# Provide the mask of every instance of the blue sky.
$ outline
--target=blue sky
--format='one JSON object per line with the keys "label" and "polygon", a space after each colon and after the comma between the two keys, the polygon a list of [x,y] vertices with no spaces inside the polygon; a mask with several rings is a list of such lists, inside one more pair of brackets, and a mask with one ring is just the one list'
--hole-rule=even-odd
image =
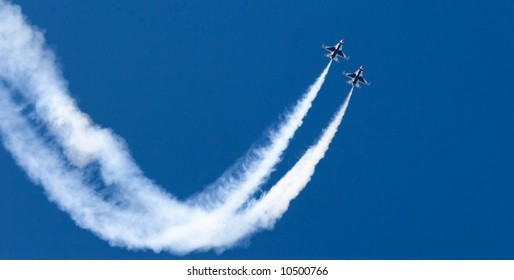
{"label": "blue sky", "polygon": [[320,44],[334,44],[343,37],[346,43],[344,50],[351,59],[332,66],[322,89],[302,127],[296,135],[271,181],[279,179],[315,140],[349,90],[340,73],[365,65],[365,77],[373,84],[355,92],[340,130],[310,183],[272,230],[259,232],[243,245],[218,254],[213,252],[195,253],[182,257],[149,251],[131,251],[111,245],[79,227],[44,196],[43,188],[30,182],[5,149],[0,150],[0,258],[7,259],[420,259],[514,259],[514,203],[514,92],[510,74],[514,72],[514,2],[505,0],[485,2],[431,1],[208,1],[152,1],[143,4],[135,1],[98,1],[16,0],[30,21],[44,30],[48,45],[55,51],[71,92],[81,108],[97,123],[109,128],[125,139],[134,157],[147,176],[182,199],[200,191],[219,176],[245,152],[311,84],[328,63]]}

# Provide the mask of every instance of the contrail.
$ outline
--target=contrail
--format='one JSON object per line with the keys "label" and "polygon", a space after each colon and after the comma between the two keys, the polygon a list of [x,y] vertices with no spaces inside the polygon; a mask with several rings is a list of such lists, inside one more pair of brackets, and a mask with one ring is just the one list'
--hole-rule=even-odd
{"label": "contrail", "polygon": [[[315,171],[316,166],[324,156],[340,125],[350,101],[354,88],[352,87],[343,103],[333,118],[316,143],[310,147],[291,169],[265,194],[259,199],[251,201],[241,210],[231,215],[229,219],[225,220],[218,220],[215,218],[225,217],[225,215],[217,215],[217,211],[213,211],[208,222],[213,231],[208,234],[214,234],[219,237],[214,241],[218,244],[217,248],[222,248],[227,247],[222,244],[232,244],[236,241],[260,229],[269,229],[273,227],[275,223],[287,210],[291,201],[299,194],[311,179]],[[199,221],[202,223],[208,221]]]}
{"label": "contrail", "polygon": [[[320,76],[276,129],[269,132],[267,144],[253,150],[242,160],[204,193],[183,203],[179,201],[147,178],[133,160],[123,140],[109,130],[95,125],[88,116],[80,111],[72,98],[68,96],[66,82],[55,65],[53,53],[47,49],[41,32],[27,24],[19,7],[4,0],[0,0],[0,131],[4,145],[11,153],[19,166],[23,168],[35,183],[42,185],[47,195],[80,226],[90,230],[113,245],[131,248],[149,248],[156,251],[165,250],[181,254],[196,250],[221,249],[231,246],[266,225],[262,221],[270,219],[262,217],[255,220],[253,208],[261,203],[239,209],[269,176],[311,106],[324,81],[330,67],[330,62]],[[100,193],[86,171],[92,168],[96,169],[105,187]]]}
{"label": "contrail", "polygon": [[270,191],[259,200],[254,202],[253,205],[249,206],[245,214],[251,218],[246,217],[245,219],[252,220],[258,220],[258,227],[268,228],[272,227],[278,218],[280,218],[287,209],[291,200],[295,198],[307,184],[311,179],[315,171],[316,166],[324,156],[340,125],[350,101],[354,87],[352,86],[345,100],[339,109],[333,117],[332,121],[324,131],[315,145],[311,146],[297,162],[270,190]]}
{"label": "contrail", "polygon": [[[5,56],[3,73],[9,73],[3,77],[36,106],[38,116],[47,124],[50,131],[61,145],[67,159],[76,166],[83,167],[90,163],[97,161],[101,167],[103,181],[108,185],[135,186],[140,187],[142,183],[148,183],[147,180],[134,180],[135,177],[143,177],[142,172],[134,163],[122,139],[105,129],[93,124],[89,117],[78,109],[74,101],[67,94],[66,83],[54,65],[53,54],[44,48],[44,40],[41,34],[33,30],[22,21],[20,17],[4,17],[4,34],[9,34],[3,45],[2,52]],[[301,125],[324,81],[332,62],[330,62],[320,76],[289,113],[285,115],[285,120],[274,130],[269,131],[266,145],[249,151],[246,157],[212,185],[209,191],[195,197],[191,203],[201,201],[205,204],[219,205],[220,203],[229,208],[237,207],[264,182],[280,159],[290,140]]]}

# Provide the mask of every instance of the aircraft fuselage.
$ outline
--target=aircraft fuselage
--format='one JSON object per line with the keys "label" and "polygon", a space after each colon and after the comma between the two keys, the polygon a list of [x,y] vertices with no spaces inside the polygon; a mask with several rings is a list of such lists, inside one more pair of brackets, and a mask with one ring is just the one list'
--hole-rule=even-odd
{"label": "aircraft fuselage", "polygon": [[342,45],[343,44],[339,42],[335,47],[335,50],[330,54],[332,55],[330,55],[332,59],[336,57]]}
{"label": "aircraft fuselage", "polygon": [[353,79],[352,84],[355,85],[359,82],[359,77],[361,77],[362,73],[362,71],[363,70],[359,69],[356,74],[355,78]]}

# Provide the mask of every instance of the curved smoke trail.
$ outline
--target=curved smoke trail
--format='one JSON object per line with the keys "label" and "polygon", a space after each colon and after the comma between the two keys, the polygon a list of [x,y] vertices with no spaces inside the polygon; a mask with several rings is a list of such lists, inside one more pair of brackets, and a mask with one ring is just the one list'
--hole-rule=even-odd
{"label": "curved smoke trail", "polygon": [[324,156],[340,125],[347,109],[353,92],[354,87],[352,86],[345,100],[336,113],[327,128],[325,129],[315,145],[311,146],[290,170],[271,188],[269,192],[260,199],[249,206],[246,215],[253,217],[251,220],[256,219],[260,227],[267,228],[272,227],[278,218],[280,218],[287,209],[291,200],[293,200],[303,189],[311,179],[315,171],[316,166]]}
{"label": "curved smoke trail", "polygon": [[297,197],[311,179],[319,162],[325,155],[331,142],[335,136],[344,116],[349,104],[354,88],[352,87],[349,92],[343,103],[335,114],[332,120],[323,132],[317,142],[309,148],[290,170],[265,194],[260,199],[251,201],[240,211],[234,214],[228,219],[223,221],[219,220],[209,221],[208,225],[212,231],[208,234],[215,232],[218,238],[215,242],[222,244],[230,243],[245,237],[249,232],[253,232],[257,229],[266,228],[268,229],[273,227],[275,223],[287,210],[291,201]]}
{"label": "curved smoke trail", "polygon": [[[70,215],[79,226],[90,230],[112,244],[132,248],[150,248],[156,251],[163,250],[179,253],[231,246],[241,239],[265,226],[262,222],[265,218],[254,219],[250,208],[239,209],[269,176],[303,119],[320,89],[331,64],[329,63],[320,76],[275,131],[270,132],[267,144],[250,152],[244,160],[214,184],[206,193],[182,203],[150,181],[134,162],[123,141],[109,130],[95,125],[86,114],[82,113],[67,93],[66,83],[54,62],[53,54],[47,49],[41,32],[27,24],[19,7],[0,0],[0,131],[5,147],[34,182],[43,186],[49,198]],[[97,192],[85,170],[96,165],[106,191],[102,193]]]}

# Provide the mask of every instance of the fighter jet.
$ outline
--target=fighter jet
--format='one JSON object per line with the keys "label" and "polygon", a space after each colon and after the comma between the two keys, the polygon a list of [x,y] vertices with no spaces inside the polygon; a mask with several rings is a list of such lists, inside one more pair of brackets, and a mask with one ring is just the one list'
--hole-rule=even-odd
{"label": "fighter jet", "polygon": [[360,83],[362,83],[366,85],[370,85],[370,83],[365,80],[362,75],[364,69],[363,66],[360,66],[360,67],[356,72],[352,73],[347,73],[343,72],[343,74],[349,78],[351,79],[347,81],[347,83],[357,87],[358,88],[360,88]]}
{"label": "fighter jet", "polygon": [[342,52],[342,47],[344,43],[344,40],[339,40],[341,41],[334,46],[328,46],[322,45],[322,49],[323,48],[330,52],[331,53],[324,55],[327,57],[336,61],[337,62],[339,62],[338,57],[342,57],[343,59],[347,60],[350,58]]}

